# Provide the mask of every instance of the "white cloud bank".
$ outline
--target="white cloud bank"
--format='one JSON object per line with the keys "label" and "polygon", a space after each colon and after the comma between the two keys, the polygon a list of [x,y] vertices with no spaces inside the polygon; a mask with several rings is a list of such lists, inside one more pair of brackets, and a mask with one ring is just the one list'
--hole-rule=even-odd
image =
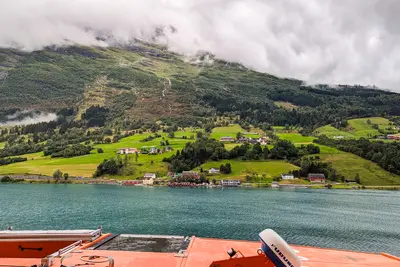
{"label": "white cloud bank", "polygon": [[26,112],[18,112],[13,115],[11,115],[7,116],[8,121],[4,122],[0,122],[0,127],[4,126],[8,126],[27,125],[34,124],[42,122],[48,122],[53,121],[57,119],[57,115],[53,113],[43,113],[39,114],[35,113],[29,114],[21,119],[18,119],[18,116],[25,113]]}
{"label": "white cloud bank", "polygon": [[[26,50],[36,50],[48,45],[76,44],[93,45],[106,45],[94,37],[106,33],[120,42],[127,42],[135,37],[147,40],[153,35],[155,27],[166,26],[166,35],[157,41],[167,42],[171,50],[183,53],[192,54],[201,50],[210,52],[222,59],[239,62],[256,70],[281,76],[298,78],[311,83],[330,83],[375,85],[400,91],[400,18],[400,1],[395,0],[209,0],[0,0],[0,47],[15,47]],[[177,30],[173,30],[167,25],[173,25]]]}

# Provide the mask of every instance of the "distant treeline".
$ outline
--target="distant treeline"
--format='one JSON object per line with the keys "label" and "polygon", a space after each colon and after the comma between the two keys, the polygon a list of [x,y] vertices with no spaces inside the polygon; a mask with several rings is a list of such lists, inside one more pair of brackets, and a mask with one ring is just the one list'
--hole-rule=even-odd
{"label": "distant treeline", "polygon": [[27,161],[27,158],[16,157],[14,158],[0,158],[0,166],[5,165],[11,164],[14,163]]}
{"label": "distant treeline", "polygon": [[334,147],[345,152],[349,152],[374,162],[384,169],[392,173],[396,174],[400,174],[400,142],[393,142],[387,143],[380,141],[370,141],[364,138],[361,138],[357,140],[336,140],[330,139],[326,136],[322,135],[314,142],[324,145]]}

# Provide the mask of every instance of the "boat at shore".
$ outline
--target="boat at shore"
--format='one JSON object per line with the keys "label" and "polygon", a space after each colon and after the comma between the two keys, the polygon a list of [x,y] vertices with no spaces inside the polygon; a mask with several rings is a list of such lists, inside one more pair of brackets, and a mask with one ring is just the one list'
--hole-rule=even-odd
{"label": "boat at shore", "polygon": [[168,236],[117,234],[103,233],[102,228],[95,230],[67,230],[45,231],[0,231],[0,266],[41,267],[59,266],[63,267],[90,266],[101,267],[105,266],[112,267],[116,266],[125,267],[232,267],[240,266],[245,267],[279,267],[283,266],[290,267],[323,267],[382,266],[391,267],[400,266],[400,258],[384,253],[377,254],[292,245],[288,245],[277,233],[269,229],[258,234],[260,242],[204,238],[193,236]]}

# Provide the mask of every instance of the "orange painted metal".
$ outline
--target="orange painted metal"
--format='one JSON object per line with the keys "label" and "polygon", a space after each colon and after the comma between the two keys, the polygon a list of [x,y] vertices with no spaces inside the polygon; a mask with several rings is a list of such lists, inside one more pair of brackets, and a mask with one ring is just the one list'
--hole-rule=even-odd
{"label": "orange painted metal", "polygon": [[74,242],[68,241],[26,241],[20,240],[22,241],[4,242],[0,242],[0,258],[42,258],[59,250],[60,249],[66,247]]}
{"label": "orange painted metal", "polygon": [[381,253],[382,256],[387,257],[394,260],[400,261],[400,258],[390,254],[385,253]]}
{"label": "orange painted metal", "polygon": [[241,257],[233,258],[225,260],[218,261],[214,261],[209,267],[238,267],[236,266],[245,267],[275,267],[274,263],[269,260],[265,255],[256,255],[258,256],[245,257]]}
{"label": "orange painted metal", "polygon": [[109,232],[108,234],[104,234],[95,240],[89,243],[83,245],[80,249],[85,249],[90,247],[94,245],[95,244],[96,244],[110,236],[112,235]]}
{"label": "orange painted metal", "polygon": [[[238,266],[247,267],[273,267],[264,255],[258,255],[257,251],[260,246],[260,242],[255,242],[232,240],[227,240],[200,238],[192,238],[186,253],[182,256],[175,253],[159,253],[141,252],[119,251],[86,250],[78,249],[67,255],[70,256],[63,261],[63,265],[70,266],[84,263],[80,258],[83,256],[103,256],[112,257],[115,263],[114,267],[208,267],[218,264],[222,267],[234,267]],[[365,253],[308,247],[296,246],[291,246],[302,262],[302,266],[313,267],[378,267],[382,266],[389,267],[399,267],[400,263],[398,258],[394,256],[386,254],[382,255],[370,253]],[[0,257],[0,265],[21,266],[29,266],[35,264],[40,265],[40,258],[29,259],[25,258],[8,258]],[[231,247],[240,252],[245,256],[240,258],[229,259],[227,252]],[[52,266],[57,267],[61,265],[61,259],[56,257]],[[107,263],[96,264],[96,267],[107,267]],[[50,252],[52,253],[58,250],[57,249]]]}

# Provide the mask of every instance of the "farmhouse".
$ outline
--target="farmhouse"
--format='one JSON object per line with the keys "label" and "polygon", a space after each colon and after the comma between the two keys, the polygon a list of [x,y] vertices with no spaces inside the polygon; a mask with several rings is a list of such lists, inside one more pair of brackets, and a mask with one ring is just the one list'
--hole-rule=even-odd
{"label": "farmhouse", "polygon": [[232,137],[221,137],[220,140],[220,142],[233,142],[236,140]]}
{"label": "farmhouse", "polygon": [[136,148],[122,148],[119,150],[119,154],[134,154],[139,153],[139,150]]}
{"label": "farmhouse", "polygon": [[315,183],[325,183],[325,175],[320,173],[310,173],[309,175],[308,173],[308,178],[310,182]]}
{"label": "farmhouse", "polygon": [[400,140],[400,135],[387,135],[387,139],[392,140]]}
{"label": "farmhouse", "polygon": [[209,171],[209,174],[219,174],[220,172],[220,170],[216,168],[213,168],[209,169],[208,173]]}
{"label": "farmhouse", "polygon": [[293,180],[294,179],[294,175],[292,174],[281,174],[281,179],[284,180]]}
{"label": "farmhouse", "polygon": [[237,187],[241,184],[240,180],[221,180],[220,182],[221,186],[228,187]]}

